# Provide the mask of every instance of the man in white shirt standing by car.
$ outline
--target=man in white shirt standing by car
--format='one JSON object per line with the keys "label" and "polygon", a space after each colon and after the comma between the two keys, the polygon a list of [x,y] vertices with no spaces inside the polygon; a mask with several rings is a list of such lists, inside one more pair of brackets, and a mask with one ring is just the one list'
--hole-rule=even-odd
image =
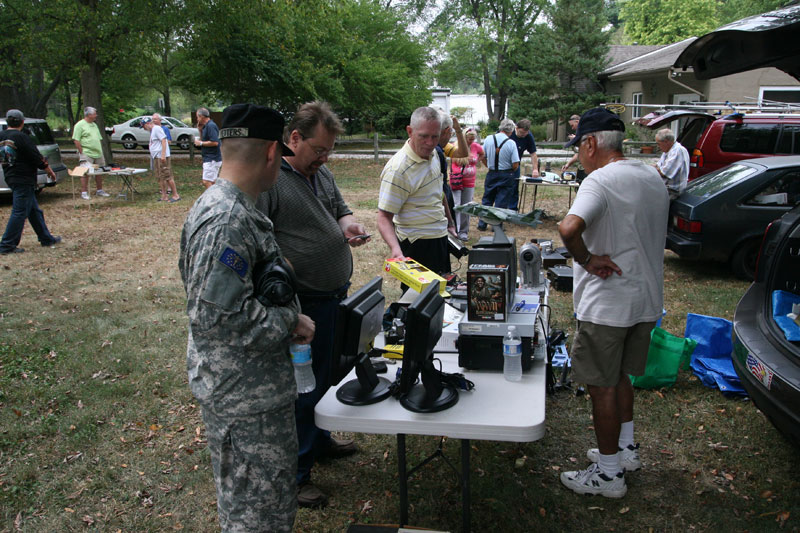
{"label": "man in white shirt standing by car", "polygon": [[675,140],[675,135],[669,128],[665,128],[658,131],[655,138],[657,144],[662,153],[661,157],[655,167],[661,176],[668,190],[670,199],[673,200],[682,194],[686,187],[688,182],[689,166],[689,155],[687,149]]}
{"label": "man in white shirt standing by car", "polygon": [[576,135],[565,147],[578,146],[580,163],[589,174],[583,182],[567,215],[558,226],[564,244],[573,257],[574,280],[573,301],[578,323],[571,351],[574,381],[587,384],[592,403],[593,421],[598,447],[588,450],[587,457],[592,463],[587,469],[561,473],[561,482],[575,492],[621,499],[627,492],[625,473],[641,469],[638,447],[634,439],[633,415],[634,395],[629,375],[639,376],[645,372],[651,332],[663,309],[663,261],[669,201],[667,192],[653,168],[637,160],[626,159],[621,152],[625,126],[618,116],[603,108],[593,108],[581,116]]}

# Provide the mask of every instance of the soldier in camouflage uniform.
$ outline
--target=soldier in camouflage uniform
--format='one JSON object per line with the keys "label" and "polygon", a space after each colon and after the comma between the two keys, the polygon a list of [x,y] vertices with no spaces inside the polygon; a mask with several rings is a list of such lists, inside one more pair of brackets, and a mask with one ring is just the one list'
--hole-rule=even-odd
{"label": "soldier in camouflage uniform", "polygon": [[255,208],[255,199],[276,182],[282,154],[292,153],[281,141],[284,120],[275,110],[249,104],[236,104],[225,109],[221,134],[224,163],[216,186],[204,193],[191,209],[182,232],[179,265],[187,294],[189,325],[187,364],[190,387],[202,408],[217,492],[220,525],[224,532],[291,531],[296,511],[297,440],[294,417],[296,386],[288,347],[290,342],[307,343],[313,338],[314,322],[300,312],[296,297],[280,306],[255,293],[259,280],[254,278],[254,269],[280,258],[271,221]]}

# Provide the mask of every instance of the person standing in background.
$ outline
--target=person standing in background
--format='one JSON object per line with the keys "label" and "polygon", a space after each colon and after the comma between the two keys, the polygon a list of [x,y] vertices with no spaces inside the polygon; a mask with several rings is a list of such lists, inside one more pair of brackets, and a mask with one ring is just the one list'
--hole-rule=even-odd
{"label": "person standing in background", "polygon": [[[84,112],[84,118],[75,124],[72,137],[74,143],[78,152],[79,164],[90,169],[90,173],[97,167],[101,167],[106,165],[102,149],[102,136],[96,123],[97,113],[95,107],[85,107]],[[81,199],[90,200],[88,189],[89,176],[85,173],[81,178]],[[110,197],[108,193],[103,190],[103,176],[99,174],[95,176],[96,188],[96,196],[103,197]]]}
{"label": "person standing in background", "polygon": [[216,124],[210,117],[210,111],[206,108],[202,107],[197,109],[196,114],[199,128],[201,133],[200,139],[194,139],[194,145],[201,149],[202,165],[203,169],[202,178],[202,184],[206,189],[213,185],[217,178],[222,164],[222,154],[220,148],[219,128]]}

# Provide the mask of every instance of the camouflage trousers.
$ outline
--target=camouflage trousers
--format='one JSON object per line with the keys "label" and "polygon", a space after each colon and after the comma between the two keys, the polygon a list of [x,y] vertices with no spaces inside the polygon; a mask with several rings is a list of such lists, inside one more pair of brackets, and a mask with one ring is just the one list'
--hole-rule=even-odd
{"label": "camouflage trousers", "polygon": [[203,408],[203,415],[211,457],[216,488],[219,518],[223,533],[282,532],[291,532],[296,514],[297,501],[296,478],[298,449],[293,402],[268,412],[239,417],[220,417]]}

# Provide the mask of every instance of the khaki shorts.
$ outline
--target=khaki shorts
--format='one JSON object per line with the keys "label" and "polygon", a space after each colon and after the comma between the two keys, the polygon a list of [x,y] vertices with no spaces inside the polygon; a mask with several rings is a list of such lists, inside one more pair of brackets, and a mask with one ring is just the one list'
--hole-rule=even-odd
{"label": "khaki shorts", "polygon": [[162,162],[161,157],[153,158],[154,171],[157,179],[162,183],[168,180],[173,178],[171,168],[171,158],[167,157],[165,161]]}
{"label": "khaki shorts", "polygon": [[80,166],[84,166],[91,169],[95,166],[100,167],[107,165],[103,155],[101,155],[97,158],[93,158],[89,157],[84,154],[85,158],[85,161],[80,162]]}
{"label": "khaki shorts", "polygon": [[651,332],[655,326],[656,322],[644,322],[628,327],[617,327],[601,325],[578,320],[578,327],[570,354],[572,361],[573,377],[574,381],[600,387],[612,387],[617,385],[622,374],[640,376],[645,372]]}

